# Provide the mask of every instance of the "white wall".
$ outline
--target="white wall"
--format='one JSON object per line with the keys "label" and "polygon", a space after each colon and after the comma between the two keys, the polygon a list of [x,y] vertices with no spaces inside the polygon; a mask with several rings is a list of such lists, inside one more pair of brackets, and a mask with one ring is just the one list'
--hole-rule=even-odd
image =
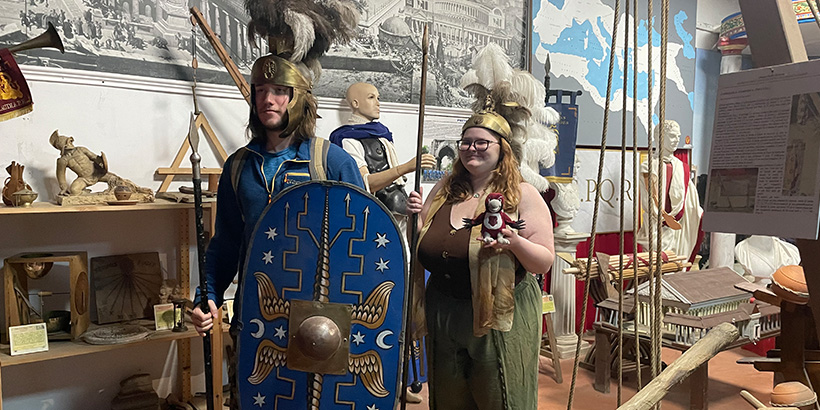
{"label": "white wall", "polygon": [[[84,146],[97,153],[105,152],[112,172],[156,191],[162,179],[154,175],[157,168],[170,166],[187,132],[192,106],[190,83],[101,73],[23,66],[35,103],[33,113],[0,124],[0,169],[15,161],[26,166],[24,178],[40,196],[37,201],[54,201],[58,189],[55,174],[58,151],[49,145],[48,139],[53,129],[75,137],[75,145]],[[149,372],[157,383],[168,383],[174,361],[174,344],[157,343],[98,354],[6,368],[2,372],[3,406],[9,410],[54,409],[105,409],[119,390],[119,381],[137,372]],[[168,276],[176,277],[177,211],[172,211],[0,216],[0,259],[20,252],[74,250],[86,250],[90,257],[135,252],[158,251]],[[244,133],[249,107],[235,88],[202,84],[198,87],[199,107],[206,115],[224,147],[230,153],[246,142]],[[399,160],[409,160],[414,156],[418,119],[416,106],[383,103],[381,121],[393,131]],[[349,111],[341,99],[320,99],[319,135],[325,137],[348,117]],[[195,380],[194,391],[202,390],[201,344],[196,340],[192,343]],[[464,116],[466,111],[427,107],[428,117]],[[200,149],[204,166],[218,167],[216,158],[202,142]],[[191,238],[192,289],[197,285],[195,243],[193,234]],[[39,286],[59,287],[60,277],[68,267],[57,267],[46,277],[58,282]],[[69,181],[75,176],[68,170]],[[182,166],[189,166],[187,156]],[[104,189],[103,183],[93,189]]]}

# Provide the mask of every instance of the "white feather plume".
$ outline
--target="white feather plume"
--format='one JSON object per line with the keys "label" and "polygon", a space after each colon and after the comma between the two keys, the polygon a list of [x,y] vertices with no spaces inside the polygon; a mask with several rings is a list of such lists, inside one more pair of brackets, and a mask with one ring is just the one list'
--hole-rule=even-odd
{"label": "white feather plume", "polygon": [[[531,184],[541,193],[549,189],[549,183],[540,173],[540,167],[548,168],[554,164],[557,136],[550,126],[558,123],[560,116],[554,109],[545,107],[546,91],[544,85],[528,72],[514,69],[510,66],[507,56],[499,45],[490,43],[475,56],[472,68],[461,78],[461,87],[469,89],[471,85],[478,84],[484,87],[496,97],[504,100],[495,103],[517,102],[530,112],[522,116],[522,111],[508,111],[505,115],[512,128],[510,139],[513,149],[520,161],[520,171],[525,181]],[[476,104],[473,109],[478,111],[480,104]]]}
{"label": "white feather plume", "polygon": [[475,69],[471,69],[465,73],[461,78],[459,87],[463,89],[471,85],[480,83],[480,82]]}
{"label": "white feather plume", "polygon": [[294,36],[294,50],[290,60],[293,62],[298,62],[302,60],[313,45],[315,38],[315,33],[313,23],[309,17],[305,15],[291,10],[287,10],[284,16],[284,20],[292,29]]}
{"label": "white feather plume", "polygon": [[494,43],[490,43],[478,53],[473,61],[473,68],[475,69],[479,84],[483,85],[486,89],[493,89],[495,85],[501,81],[509,81],[513,74],[513,70],[508,61],[508,58],[500,46]]}

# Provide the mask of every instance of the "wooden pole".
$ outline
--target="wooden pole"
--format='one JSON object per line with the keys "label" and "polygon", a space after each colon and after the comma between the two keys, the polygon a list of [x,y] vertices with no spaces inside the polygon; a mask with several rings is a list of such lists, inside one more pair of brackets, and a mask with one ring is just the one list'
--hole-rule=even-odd
{"label": "wooden pole", "polygon": [[[410,253],[410,263],[406,286],[408,286],[405,319],[405,353],[402,376],[401,406],[401,410],[406,409],[407,402],[406,397],[408,383],[408,362],[412,361],[415,369],[415,361],[412,352],[412,340],[411,324],[413,295],[414,291],[413,276],[417,262],[415,257],[418,238],[418,214],[414,213],[411,218],[409,243]],[[422,58],[418,124],[415,169],[415,177],[414,190],[420,192],[421,170],[421,154],[423,143],[423,132],[425,109],[428,54],[429,37],[427,24],[425,25],[422,40]]]}
{"label": "wooden pole", "polygon": [[735,341],[739,336],[739,332],[735,326],[729,323],[722,323],[714,328],[703,338],[697,342],[640,391],[627,402],[617,409],[622,410],[642,410],[651,408],[660,402],[670,389],[684,380],[728,345]]}

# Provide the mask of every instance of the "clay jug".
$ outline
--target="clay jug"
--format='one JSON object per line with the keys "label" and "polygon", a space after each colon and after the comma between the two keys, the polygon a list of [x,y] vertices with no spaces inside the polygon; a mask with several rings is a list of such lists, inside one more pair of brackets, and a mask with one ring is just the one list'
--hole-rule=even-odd
{"label": "clay jug", "polygon": [[2,199],[4,204],[8,206],[14,206],[13,195],[14,193],[24,189],[32,189],[29,185],[24,182],[23,175],[24,165],[13,162],[5,170],[11,175],[5,181],[4,187],[2,191]]}

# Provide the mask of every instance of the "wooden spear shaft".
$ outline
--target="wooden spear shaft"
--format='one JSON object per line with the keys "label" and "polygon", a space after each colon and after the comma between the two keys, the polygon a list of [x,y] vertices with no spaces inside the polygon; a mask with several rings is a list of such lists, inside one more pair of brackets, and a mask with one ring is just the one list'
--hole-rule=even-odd
{"label": "wooden spear shaft", "polygon": [[652,408],[661,401],[671,388],[683,381],[700,366],[708,361],[724,348],[738,338],[739,332],[735,326],[730,323],[723,323],[709,330],[707,335],[693,345],[646,386],[628,401],[618,408],[618,410],[642,410]]}
{"label": "wooden spear shaft", "polygon": [[[408,361],[413,360],[412,349],[412,341],[411,322],[413,301],[414,295],[413,277],[416,267],[416,253],[418,237],[418,214],[414,213],[411,217],[410,232],[410,266],[407,284],[408,288],[407,297],[405,323],[405,357],[402,375],[401,410],[405,410],[407,402],[406,398],[408,382]],[[423,132],[425,109],[429,38],[428,27],[426,24],[423,31],[422,46],[421,85],[420,83],[418,126],[415,165],[415,175],[414,190],[420,193],[421,173],[421,154],[423,143]]]}

